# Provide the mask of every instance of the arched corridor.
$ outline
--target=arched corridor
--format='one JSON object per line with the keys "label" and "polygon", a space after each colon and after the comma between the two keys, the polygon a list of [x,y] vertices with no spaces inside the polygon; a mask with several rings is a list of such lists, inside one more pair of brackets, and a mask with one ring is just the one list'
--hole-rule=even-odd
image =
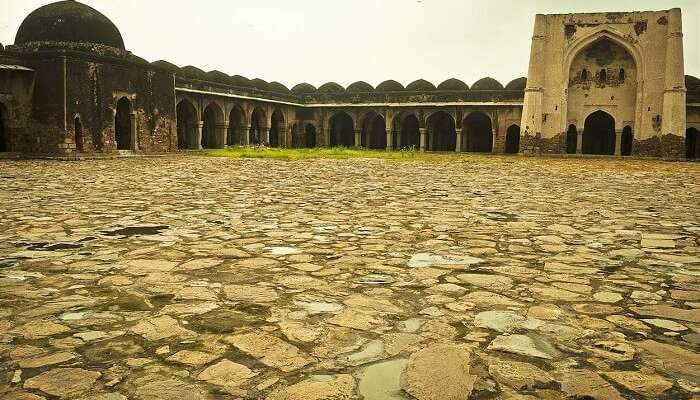
{"label": "arched corridor", "polygon": [[585,121],[582,143],[582,154],[605,155],[614,155],[615,151],[615,121],[611,115],[603,111],[596,111],[588,116]]}
{"label": "arched corridor", "polygon": [[9,151],[9,141],[7,136],[6,121],[8,116],[7,111],[4,104],[0,103],[0,152],[5,152]]}
{"label": "arched corridor", "polygon": [[515,154],[519,152],[520,144],[520,127],[517,125],[512,125],[507,129],[506,138],[505,153],[511,154]]}
{"label": "arched corridor", "polygon": [[567,130],[566,137],[566,154],[575,154],[577,151],[577,146],[578,134],[577,130],[576,125],[570,124]]}
{"label": "arched corridor", "polygon": [[414,114],[408,114],[402,119],[400,126],[399,138],[397,138],[398,142],[396,148],[413,148],[418,149],[420,145],[420,137],[419,122],[417,118]]}
{"label": "arched corridor", "polygon": [[269,143],[270,147],[281,147],[283,143],[284,127],[284,117],[281,111],[275,110],[272,114],[271,118],[271,122],[269,134]]}
{"label": "arched corridor", "polygon": [[254,145],[259,145],[263,144],[267,145],[265,136],[266,120],[265,112],[261,108],[257,107],[253,110],[250,120],[249,140],[249,144]]}
{"label": "arched corridor", "polygon": [[485,114],[481,112],[473,112],[466,117],[463,124],[464,149],[468,152],[492,152],[493,148],[493,135],[491,119]]}
{"label": "arched corridor", "polygon": [[243,111],[238,105],[234,105],[229,114],[229,125],[227,129],[226,145],[244,144],[242,138],[244,126],[244,116]]}
{"label": "arched corridor", "polygon": [[177,131],[178,149],[187,149],[198,148],[198,144],[196,139],[197,133],[197,116],[195,107],[187,100],[181,100],[177,105],[176,109],[177,127]]}
{"label": "arched corridor", "polygon": [[454,118],[448,113],[444,111],[439,111],[430,115],[427,122],[429,137],[429,143],[428,150],[435,151],[455,151],[456,147],[456,135]]}
{"label": "arched corridor", "polygon": [[346,146],[350,147],[355,145],[354,131],[353,120],[346,112],[339,112],[331,117],[329,122],[330,130],[330,146]]}
{"label": "arched corridor", "polygon": [[361,142],[362,146],[371,149],[386,149],[387,145],[386,140],[386,136],[385,121],[383,117],[374,112],[371,112],[366,115],[363,121],[362,127]]}
{"label": "arched corridor", "polygon": [[691,127],[686,130],[685,141],[686,159],[691,160],[695,160],[700,159],[700,132],[697,128]]}
{"label": "arched corridor", "polygon": [[316,128],[311,124],[306,124],[304,131],[304,147],[308,148],[312,148],[316,147]]}
{"label": "arched corridor", "polygon": [[223,124],[223,116],[220,107],[215,103],[211,103],[204,109],[203,116],[203,120],[201,144],[202,148],[215,148],[220,147],[219,141],[221,140],[218,136],[219,126]]}
{"label": "arched corridor", "polygon": [[126,97],[122,97],[117,103],[115,119],[115,138],[118,150],[128,150],[132,149],[132,116],[132,109],[130,101]]}

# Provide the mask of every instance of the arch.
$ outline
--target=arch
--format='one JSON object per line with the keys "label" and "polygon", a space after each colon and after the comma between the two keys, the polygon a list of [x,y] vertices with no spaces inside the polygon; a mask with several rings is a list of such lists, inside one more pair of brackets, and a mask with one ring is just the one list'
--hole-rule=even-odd
{"label": "arch", "polygon": [[386,140],[386,129],[385,120],[383,116],[374,111],[369,111],[363,117],[362,122],[361,145],[371,149],[386,149],[387,145]]}
{"label": "arch", "polygon": [[223,112],[220,106],[215,102],[210,102],[204,110],[202,119],[203,123],[202,127],[201,148],[214,148],[221,147],[219,141],[224,138],[219,138],[217,134],[221,125],[223,125]]}
{"label": "arch", "polygon": [[8,134],[7,122],[9,115],[7,109],[4,104],[0,102],[0,152],[5,152],[10,151],[9,135]]}
{"label": "arch", "polygon": [[345,112],[341,111],[334,114],[329,120],[330,132],[330,146],[355,146],[354,127],[353,118]]}
{"label": "arch", "polygon": [[575,154],[577,151],[577,146],[578,134],[576,125],[570,124],[567,130],[566,137],[566,154]]}
{"label": "arch", "polygon": [[585,81],[588,80],[588,72],[586,68],[584,68],[581,72],[581,81]]}
{"label": "arch", "polygon": [[265,111],[260,107],[255,107],[252,111],[250,118],[249,141],[250,144],[258,145],[263,144],[268,145],[267,141],[265,137],[266,121],[267,120]]}
{"label": "arch", "polygon": [[686,130],[685,144],[686,154],[686,159],[691,160],[695,160],[700,158],[700,132],[696,127],[691,127]]}
{"label": "arch", "polygon": [[418,149],[420,145],[420,126],[418,118],[415,113],[412,112],[405,115],[400,121],[399,142],[396,147],[399,148],[413,148]]}
{"label": "arch", "polygon": [[428,149],[432,151],[454,151],[456,144],[456,134],[454,117],[448,112],[440,110],[431,114],[427,119],[428,135]]}
{"label": "arch", "polygon": [[84,142],[83,127],[81,119],[79,115],[74,116],[74,132],[76,148],[76,151],[83,151],[84,147]]}
{"label": "arch", "polygon": [[519,152],[520,144],[520,128],[517,124],[513,124],[507,128],[506,139],[505,153],[511,154],[515,154]]}
{"label": "arch", "polygon": [[278,109],[272,112],[271,118],[271,122],[269,134],[269,145],[272,147],[281,147],[283,143],[284,137],[284,128],[285,124],[284,117],[283,113]]}
{"label": "arch", "polygon": [[607,83],[607,73],[605,68],[604,68],[600,70],[599,75],[599,83],[603,84]]}
{"label": "arch", "polygon": [[628,156],[632,155],[633,141],[633,131],[631,126],[628,125],[623,128],[621,139],[621,156]]}
{"label": "arch", "polygon": [[244,144],[242,137],[242,130],[245,125],[245,116],[243,108],[239,104],[234,104],[229,113],[229,123],[227,133],[226,145]]}
{"label": "arch", "polygon": [[121,97],[118,101],[116,106],[115,123],[115,139],[117,147],[117,150],[131,150],[133,147],[132,138],[135,136],[133,131],[134,127],[132,123],[132,105],[130,100],[126,97]]}
{"label": "arch", "polygon": [[625,78],[625,70],[624,68],[620,68],[618,75],[618,81],[623,82],[624,82]]}
{"label": "arch", "polygon": [[569,46],[564,55],[564,61],[562,64],[565,81],[570,81],[569,71],[576,56],[589,45],[602,38],[606,38],[621,46],[627,50],[634,60],[637,70],[638,76],[645,76],[643,70],[644,66],[642,62],[641,53],[637,44],[632,44],[625,40],[624,35],[609,25],[602,25],[595,28],[587,35],[580,38]]}
{"label": "arch", "polygon": [[469,114],[463,121],[463,127],[464,147],[467,152],[493,152],[493,132],[491,119],[484,112],[476,111]]}
{"label": "arch", "polygon": [[177,133],[178,149],[185,149],[198,148],[199,145],[196,140],[197,134],[197,114],[195,106],[187,99],[183,99],[176,105]]}
{"label": "arch", "polygon": [[316,133],[316,129],[314,125],[309,123],[305,125],[304,130],[304,147],[308,148],[312,148],[316,147],[317,139]]}
{"label": "arch", "polygon": [[582,154],[608,155],[613,155],[615,152],[615,120],[609,113],[599,110],[590,114],[585,120],[582,141]]}

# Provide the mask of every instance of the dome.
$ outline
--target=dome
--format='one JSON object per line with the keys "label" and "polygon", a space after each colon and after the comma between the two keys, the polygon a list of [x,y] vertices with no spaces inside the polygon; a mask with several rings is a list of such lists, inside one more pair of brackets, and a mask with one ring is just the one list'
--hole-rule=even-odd
{"label": "dome", "polygon": [[150,64],[148,61],[140,57],[133,54],[129,54],[127,58],[128,58],[129,61],[140,64]]}
{"label": "dome", "polygon": [[181,72],[179,67],[175,65],[164,60],[160,60],[150,63],[154,66],[169,70],[176,73]]}
{"label": "dome", "polygon": [[290,93],[290,91],[286,86],[279,82],[274,81],[269,83],[269,90],[280,93]]}
{"label": "dome", "polygon": [[398,82],[394,80],[386,80],[378,85],[375,90],[379,92],[402,91],[406,88],[402,85]]}
{"label": "dome", "polygon": [[435,86],[431,83],[425,80],[421,79],[420,79],[411,83],[406,86],[406,90],[411,91],[432,91],[436,90]]}
{"label": "dome", "polygon": [[345,90],[342,86],[335,82],[328,82],[318,87],[318,92],[323,93],[340,93],[345,92]]}
{"label": "dome", "polygon": [[363,81],[358,81],[351,84],[346,88],[347,92],[372,92],[374,91],[374,87],[373,87],[369,84]]}
{"label": "dome", "polygon": [[252,85],[251,81],[247,78],[240,75],[234,75],[230,77],[230,83],[233,85],[243,87],[248,87],[252,86]]}
{"label": "dome", "polygon": [[261,90],[269,90],[269,84],[267,81],[257,78],[251,80],[251,83],[253,87],[258,89]]}
{"label": "dome", "polygon": [[187,77],[199,79],[205,79],[206,75],[206,73],[202,70],[196,67],[189,65],[191,66],[185,66],[181,68],[183,74]]}
{"label": "dome", "polygon": [[207,81],[226,84],[230,83],[230,77],[226,74],[220,71],[216,70],[211,70],[213,71],[206,72],[205,77]]}
{"label": "dome", "polygon": [[316,88],[312,85],[308,83],[302,83],[295,85],[291,90],[293,93],[298,94],[308,94],[316,92]]}
{"label": "dome", "polygon": [[504,89],[501,83],[494,79],[489,77],[487,77],[479,80],[474,83],[471,88],[473,90],[502,90]]}
{"label": "dome", "polygon": [[505,89],[508,90],[515,90],[522,91],[526,88],[527,78],[525,77],[521,77],[513,80],[506,85]]}
{"label": "dome", "polygon": [[438,85],[437,89],[444,90],[465,91],[469,89],[468,85],[462,81],[454,78],[443,81]]}
{"label": "dome", "polygon": [[686,89],[692,91],[696,90],[700,90],[700,79],[696,77],[689,75],[685,75],[685,83]]}
{"label": "dome", "polygon": [[28,15],[22,23],[17,32],[15,40],[15,45],[21,45],[33,42],[69,42],[104,45],[124,50],[125,48],[121,34],[115,25],[106,17],[96,10],[84,4],[74,1],[59,1],[39,8]]}

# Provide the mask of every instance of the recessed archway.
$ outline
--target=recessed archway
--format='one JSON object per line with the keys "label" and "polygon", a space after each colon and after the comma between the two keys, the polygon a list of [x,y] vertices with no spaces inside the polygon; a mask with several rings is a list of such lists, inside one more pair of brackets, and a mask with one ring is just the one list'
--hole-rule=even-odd
{"label": "recessed archway", "polygon": [[197,120],[196,109],[189,100],[183,99],[178,103],[176,108],[178,149],[189,149],[198,147],[196,140]]}
{"label": "recessed archway", "polygon": [[304,131],[304,147],[308,148],[312,148],[316,147],[316,129],[314,125],[310,124],[306,124]]}
{"label": "recessed archway", "polygon": [[439,111],[430,115],[427,122],[429,133],[429,146],[428,150],[435,151],[454,151],[456,144],[456,135],[454,118],[448,113],[444,111]]}
{"label": "recessed archway", "polygon": [[272,113],[271,120],[271,124],[269,134],[269,145],[272,147],[281,147],[283,138],[284,118],[283,114],[280,110],[276,110]]}
{"label": "recessed archway", "polygon": [[4,104],[0,103],[0,152],[6,152],[10,150],[7,125],[8,114]]}
{"label": "recessed archway", "polygon": [[386,149],[387,145],[386,140],[385,118],[374,112],[370,112],[364,117],[362,125],[361,142],[362,146],[372,149]]}
{"label": "recessed archway", "polygon": [[355,145],[354,130],[354,126],[352,118],[346,112],[339,112],[332,116],[329,122],[330,128],[330,146],[346,146],[351,147]]}
{"label": "recessed archway", "polygon": [[420,144],[420,135],[419,122],[417,117],[412,113],[407,115],[401,120],[399,137],[400,135],[400,143],[396,146],[399,148],[413,148],[418,149]]}
{"label": "recessed archway", "polygon": [[493,148],[493,135],[491,119],[487,115],[482,112],[473,112],[466,117],[463,124],[463,136],[465,139],[465,148],[467,152],[492,152]]}
{"label": "recessed archway", "polygon": [[632,154],[633,142],[633,133],[632,128],[628,125],[623,128],[621,139],[621,156],[629,156]]}
{"label": "recessed archway", "polygon": [[219,147],[219,140],[217,133],[221,124],[223,124],[223,114],[221,109],[217,104],[212,102],[204,109],[203,116],[203,120],[201,144],[202,148],[215,148]]}
{"label": "recessed archway", "polygon": [[685,144],[686,154],[686,159],[690,160],[694,160],[700,158],[700,132],[696,127],[691,127],[686,130]]}
{"label": "recessed archway", "polygon": [[244,114],[242,109],[239,105],[234,105],[229,114],[229,125],[227,131],[226,145],[244,144],[241,138],[242,134],[242,129],[244,126]]}
{"label": "recessed archway", "polygon": [[576,126],[574,124],[570,124],[567,130],[566,137],[566,153],[571,154],[575,154],[577,150],[577,146],[578,134]]}
{"label": "recessed archway", "polygon": [[582,154],[605,155],[613,155],[615,152],[615,122],[613,117],[609,114],[603,111],[596,111],[588,116],[585,121],[582,143]]}
{"label": "recessed archway", "polygon": [[76,115],[74,119],[74,133],[75,139],[76,151],[83,151],[84,143],[83,126],[81,121],[80,116]]}
{"label": "recessed archway", "polygon": [[506,140],[505,153],[511,154],[515,154],[519,152],[520,142],[520,127],[514,124],[508,127],[506,135]]}
{"label": "recessed archway", "polygon": [[126,97],[122,97],[117,103],[115,119],[115,138],[117,146],[117,150],[128,150],[132,149],[132,128],[131,117],[132,109],[131,102]]}
{"label": "recessed archway", "polygon": [[255,107],[252,113],[250,121],[251,121],[249,133],[249,143],[255,145],[268,144],[270,143],[265,143],[264,132],[266,125],[266,118],[265,111],[259,107]]}

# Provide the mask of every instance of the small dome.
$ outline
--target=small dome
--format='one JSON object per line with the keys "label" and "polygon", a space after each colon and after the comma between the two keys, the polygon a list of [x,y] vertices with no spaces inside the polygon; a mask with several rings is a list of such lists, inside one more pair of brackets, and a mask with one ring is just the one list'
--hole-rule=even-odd
{"label": "small dome", "polygon": [[692,91],[696,90],[700,90],[700,79],[696,77],[689,75],[685,75],[685,85],[687,90],[692,90]]}
{"label": "small dome", "polygon": [[319,87],[318,90],[319,93],[340,93],[345,92],[345,88],[342,87],[342,86],[335,82],[327,82]]}
{"label": "small dome", "polygon": [[269,90],[269,84],[267,81],[257,78],[251,80],[252,87],[262,90]]}
{"label": "small dome", "polygon": [[185,66],[181,68],[183,74],[187,77],[199,79],[205,79],[206,77],[206,73],[202,70],[196,67],[189,65],[191,66]]}
{"label": "small dome", "polygon": [[360,92],[372,92],[374,91],[374,87],[373,87],[369,84],[363,81],[357,81],[348,86],[346,90],[349,92],[355,93]]}
{"label": "small dome", "polygon": [[521,77],[513,80],[506,85],[505,89],[508,90],[513,90],[522,91],[525,89],[527,82],[527,78],[525,77]]}
{"label": "small dome", "polygon": [[448,90],[461,91],[465,91],[469,89],[468,85],[462,81],[454,78],[446,80],[438,85],[437,90]]}
{"label": "small dome", "polygon": [[286,86],[279,82],[274,81],[269,83],[269,90],[280,93],[290,93],[290,90]]}
{"label": "small dome", "polygon": [[419,79],[407,85],[406,88],[407,91],[432,91],[436,90],[435,86],[431,83],[425,80],[421,79]]}
{"label": "small dome", "polygon": [[153,62],[151,65],[165,69],[176,73],[181,72],[180,68],[175,65],[164,60],[160,60]]}
{"label": "small dome", "polygon": [[230,83],[230,77],[226,74],[222,72],[217,70],[212,70],[214,71],[210,71],[205,74],[205,79],[211,82],[214,82],[226,84]]}
{"label": "small dome", "polygon": [[148,61],[140,57],[133,54],[129,54],[127,58],[129,59],[127,60],[140,64],[150,64]]}
{"label": "small dome", "polygon": [[230,83],[233,85],[243,87],[251,87],[252,85],[251,81],[247,78],[240,75],[234,75],[230,77]]}
{"label": "small dome", "polygon": [[302,83],[295,85],[291,90],[292,93],[297,94],[308,94],[316,92],[317,89],[312,85],[308,83]]}
{"label": "small dome", "polygon": [[494,79],[489,77],[487,77],[479,80],[474,83],[471,88],[473,90],[502,90],[504,89],[501,83]]}
{"label": "small dome", "polygon": [[106,17],[96,10],[84,4],[74,1],[59,1],[36,9],[25,18],[17,32],[15,40],[15,45],[21,45],[33,42],[68,42],[104,45],[124,50],[125,46],[121,35],[116,26]]}
{"label": "small dome", "polygon": [[402,91],[405,89],[403,85],[398,82],[394,80],[386,80],[378,85],[375,90],[375,91],[379,92]]}

